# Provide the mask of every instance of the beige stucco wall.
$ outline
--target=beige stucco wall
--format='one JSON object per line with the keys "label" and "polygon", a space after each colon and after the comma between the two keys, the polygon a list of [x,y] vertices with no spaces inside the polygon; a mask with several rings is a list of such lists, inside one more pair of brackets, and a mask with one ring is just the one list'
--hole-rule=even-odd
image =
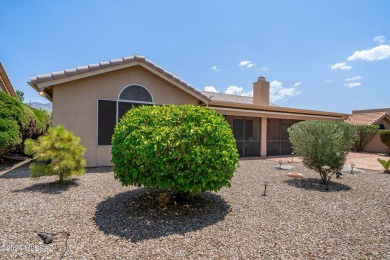
{"label": "beige stucco wall", "polygon": [[117,100],[118,96],[122,89],[131,84],[137,84],[146,88],[151,92],[155,103],[162,104],[198,104],[198,100],[189,94],[151,72],[139,66],[136,66],[102,74],[57,85],[53,87],[53,125],[62,124],[68,129],[74,132],[76,136],[80,137],[82,143],[87,149],[85,156],[88,167],[111,165],[111,146],[97,146],[97,99],[106,99]]}
{"label": "beige stucco wall", "polygon": [[[382,153],[387,153],[389,152],[389,148],[385,145],[382,142],[378,133],[372,139],[363,149],[363,151],[367,152]],[[383,124],[386,130],[390,130],[390,123],[388,120],[382,119],[376,125]]]}

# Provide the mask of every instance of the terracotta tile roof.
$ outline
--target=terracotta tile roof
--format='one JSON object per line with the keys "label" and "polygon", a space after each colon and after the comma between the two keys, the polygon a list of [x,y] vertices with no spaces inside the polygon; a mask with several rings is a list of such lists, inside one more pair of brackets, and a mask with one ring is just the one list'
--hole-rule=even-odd
{"label": "terracotta tile roof", "polygon": [[151,61],[140,55],[132,55],[134,56],[124,57],[119,59],[115,59],[95,64],[68,69],[48,74],[44,74],[33,77],[30,78],[29,84],[37,89],[38,89],[37,84],[51,81],[76,75],[87,73],[94,71],[117,66],[124,65],[128,63],[136,63],[136,62],[144,64],[148,67],[158,72],[163,74],[189,90],[207,100],[208,98],[197,89],[161,67],[155,64]]}
{"label": "terracotta tile roof", "polygon": [[[228,102],[235,103],[249,104],[253,104],[253,97],[227,94],[213,92],[201,91],[201,93],[205,95],[212,101]],[[270,103],[270,106],[277,106],[277,105]]]}
{"label": "terracotta tile roof", "polygon": [[233,95],[229,94],[217,93],[213,92],[201,91],[201,93],[202,93],[208,97],[211,101],[221,101],[238,103],[253,104],[253,99],[252,97],[244,96]]}
{"label": "terracotta tile roof", "polygon": [[358,113],[350,115],[346,121],[345,122],[357,125],[365,125],[365,124],[369,125],[373,125],[375,124],[385,117],[387,117],[390,121],[390,115],[385,112],[373,112],[369,113]]}
{"label": "terracotta tile roof", "polygon": [[0,61],[0,88],[4,90],[3,91],[10,95],[14,97],[17,97],[16,93],[11,83],[5,70]]}

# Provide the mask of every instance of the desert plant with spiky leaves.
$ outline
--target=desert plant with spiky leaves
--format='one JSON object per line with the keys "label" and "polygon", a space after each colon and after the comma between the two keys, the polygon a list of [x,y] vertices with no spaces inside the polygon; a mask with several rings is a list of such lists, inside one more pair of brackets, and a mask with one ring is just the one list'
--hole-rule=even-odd
{"label": "desert plant with spiky leaves", "polygon": [[61,182],[75,175],[80,175],[84,173],[86,163],[83,157],[86,149],[79,143],[80,139],[73,134],[73,132],[66,130],[64,126],[59,125],[48,130],[48,133],[42,136],[36,141],[28,138],[25,142],[25,150],[26,154],[33,155],[35,162],[30,165],[31,178],[37,178],[44,176],[58,175]]}
{"label": "desert plant with spiky leaves", "polygon": [[390,175],[390,169],[389,171],[390,165],[390,159],[388,160],[377,158],[379,159],[377,159],[380,164],[384,167],[384,173],[389,173]]}

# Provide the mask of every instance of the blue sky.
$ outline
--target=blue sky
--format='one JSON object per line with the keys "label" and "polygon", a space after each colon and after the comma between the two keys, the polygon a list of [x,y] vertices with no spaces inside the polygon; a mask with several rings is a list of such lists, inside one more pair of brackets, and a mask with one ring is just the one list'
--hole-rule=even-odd
{"label": "blue sky", "polygon": [[48,102],[34,91],[27,83],[29,77],[137,54],[141,54],[200,90],[204,89],[250,96],[253,82],[260,76],[265,76],[271,83],[271,101],[281,106],[348,113],[356,109],[390,107],[390,1],[331,1],[125,1],[89,1],[85,0],[71,1],[36,1],[0,0],[0,59],[14,87],[24,92],[26,101]]}

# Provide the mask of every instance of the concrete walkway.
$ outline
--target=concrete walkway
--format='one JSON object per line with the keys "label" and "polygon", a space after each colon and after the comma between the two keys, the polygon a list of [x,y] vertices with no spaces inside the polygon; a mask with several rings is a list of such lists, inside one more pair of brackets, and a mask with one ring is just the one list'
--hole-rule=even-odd
{"label": "concrete walkway", "polygon": [[[355,168],[368,170],[379,171],[383,171],[384,169],[382,165],[377,161],[377,158],[388,160],[390,159],[390,156],[381,154],[380,155],[373,153],[360,153],[350,152],[347,157],[346,165],[348,165],[355,164]],[[293,159],[293,163],[300,163],[301,159],[298,157],[294,156],[294,158],[290,155],[288,156],[271,156],[266,158],[266,160],[271,160],[277,162],[281,161],[280,160],[284,163],[291,163]]]}

